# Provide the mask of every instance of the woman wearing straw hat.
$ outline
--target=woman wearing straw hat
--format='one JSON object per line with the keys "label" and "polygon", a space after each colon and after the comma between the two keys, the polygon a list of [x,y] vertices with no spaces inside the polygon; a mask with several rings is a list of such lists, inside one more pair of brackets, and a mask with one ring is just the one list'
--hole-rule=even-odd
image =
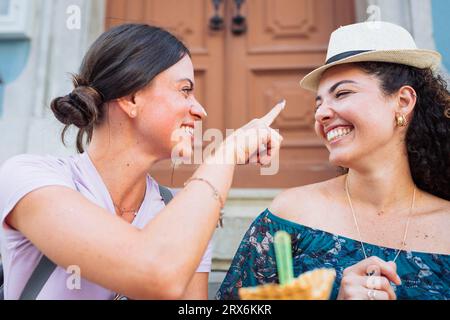
{"label": "woman wearing straw hat", "polygon": [[301,82],[301,86],[316,93],[315,130],[330,151],[329,160],[332,164],[344,168],[345,174],[333,179],[316,184],[290,189],[281,193],[265,211],[255,220],[243,239],[217,297],[224,299],[236,299],[238,288],[277,281],[273,243],[273,235],[280,229],[291,234],[295,275],[320,267],[336,268],[337,274],[331,299],[450,299],[450,158],[450,96],[445,83],[436,72],[441,58],[437,52],[417,49],[412,36],[401,27],[385,22],[368,22],[341,27],[332,33],[325,65],[308,74]]}

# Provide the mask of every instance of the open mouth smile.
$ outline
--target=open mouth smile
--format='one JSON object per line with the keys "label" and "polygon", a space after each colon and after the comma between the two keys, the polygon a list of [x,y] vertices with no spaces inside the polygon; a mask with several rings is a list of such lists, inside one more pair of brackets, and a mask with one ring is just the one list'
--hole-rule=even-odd
{"label": "open mouth smile", "polygon": [[326,138],[329,143],[335,142],[336,141],[348,135],[354,131],[354,127],[350,126],[339,126],[341,127],[336,127],[326,133]]}

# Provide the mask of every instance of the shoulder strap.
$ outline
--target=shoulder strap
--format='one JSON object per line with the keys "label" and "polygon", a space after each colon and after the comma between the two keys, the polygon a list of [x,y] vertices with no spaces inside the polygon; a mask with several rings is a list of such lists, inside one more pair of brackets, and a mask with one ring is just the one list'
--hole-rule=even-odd
{"label": "shoulder strap", "polygon": [[49,278],[57,266],[51,261],[44,255],[43,255],[34,271],[26,284],[24,289],[19,299],[22,300],[35,300]]}
{"label": "shoulder strap", "polygon": [[159,188],[160,194],[166,206],[173,198],[173,195],[171,191],[171,190],[166,187],[159,185]]}
{"label": "shoulder strap", "polygon": [[0,300],[4,300],[4,283],[3,268],[1,260],[0,261]]}

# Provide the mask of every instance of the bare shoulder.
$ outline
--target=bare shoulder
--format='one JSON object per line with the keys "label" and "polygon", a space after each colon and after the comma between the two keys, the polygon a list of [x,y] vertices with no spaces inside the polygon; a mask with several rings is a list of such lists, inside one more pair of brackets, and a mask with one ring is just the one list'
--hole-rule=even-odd
{"label": "bare shoulder", "polygon": [[424,216],[428,216],[432,219],[436,219],[441,224],[450,228],[450,201],[446,200],[430,194],[425,194],[425,208],[421,215]]}
{"label": "bare shoulder", "polygon": [[336,200],[333,197],[333,190],[337,188],[342,178],[339,177],[317,183],[293,188],[288,189],[282,192],[274,199],[268,209],[274,214],[284,219],[300,223],[311,226],[314,225],[318,217],[329,208],[329,203]]}
{"label": "bare shoulder", "polygon": [[436,220],[442,223],[446,226],[450,226],[450,201],[443,199],[428,193],[424,193],[421,200],[422,204],[421,203],[421,208],[417,214],[419,218],[426,219],[431,219]]}
{"label": "bare shoulder", "polygon": [[414,219],[413,221],[416,228],[415,236],[414,240],[417,240],[417,246],[420,251],[434,252],[450,254],[450,235],[448,231],[450,228],[450,201],[437,197],[428,193],[424,193],[419,200],[419,204],[418,209],[414,215]]}

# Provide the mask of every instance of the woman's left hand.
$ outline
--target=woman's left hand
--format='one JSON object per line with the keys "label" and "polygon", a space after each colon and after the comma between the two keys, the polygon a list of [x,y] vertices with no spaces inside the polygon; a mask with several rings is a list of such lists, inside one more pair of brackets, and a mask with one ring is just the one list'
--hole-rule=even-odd
{"label": "woman's left hand", "polygon": [[387,262],[377,257],[373,256],[363,260],[356,264],[349,267],[344,270],[339,291],[338,298],[340,300],[396,300],[396,295],[389,281],[391,281],[399,285],[401,281],[396,271],[396,264],[392,262]]}

